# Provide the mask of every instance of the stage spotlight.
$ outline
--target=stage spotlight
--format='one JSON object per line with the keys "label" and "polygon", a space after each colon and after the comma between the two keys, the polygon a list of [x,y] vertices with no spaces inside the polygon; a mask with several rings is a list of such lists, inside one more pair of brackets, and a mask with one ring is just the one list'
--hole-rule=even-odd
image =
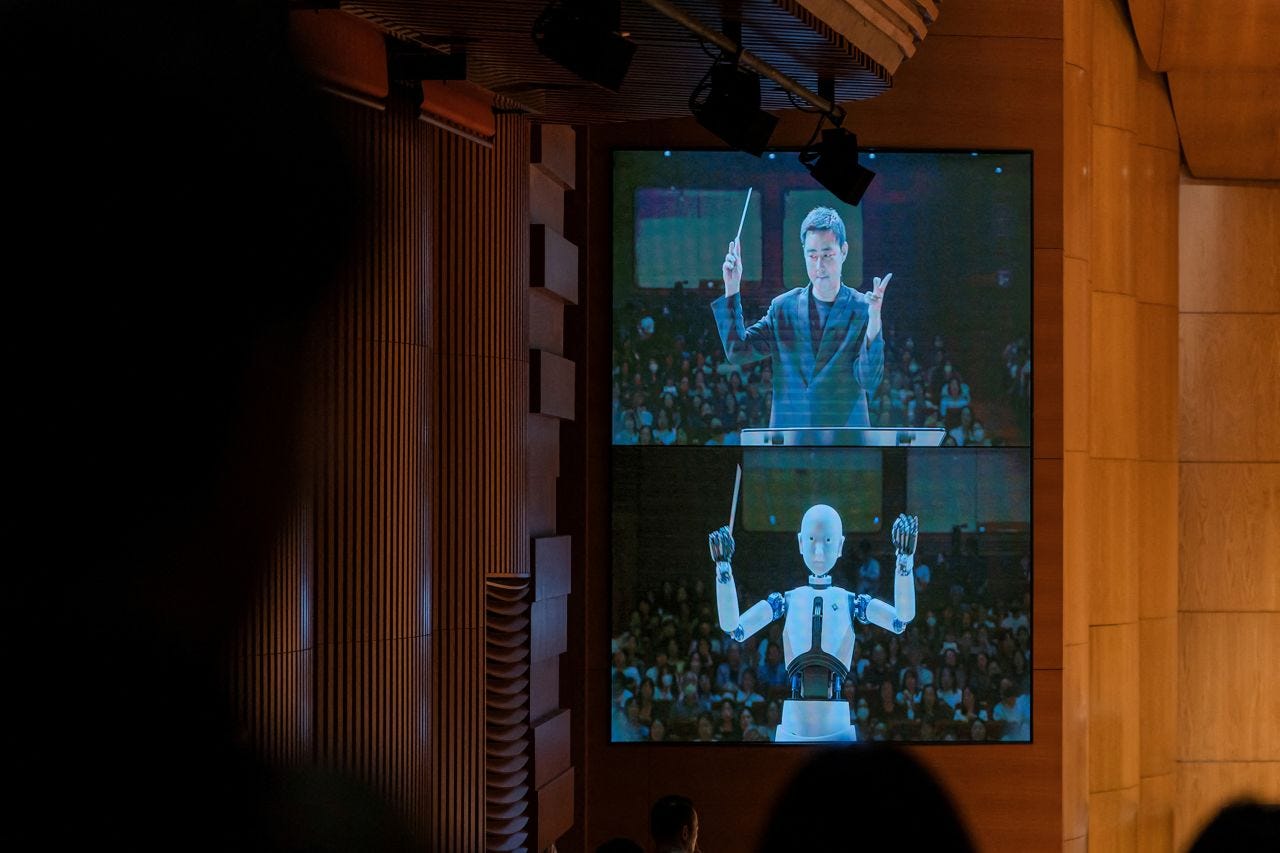
{"label": "stage spotlight", "polygon": [[819,183],[841,200],[852,205],[858,205],[876,174],[858,163],[858,145],[856,135],[841,128],[823,130],[821,143],[802,152],[799,159]]}
{"label": "stage spotlight", "polygon": [[778,119],[760,108],[760,77],[756,73],[741,67],[732,59],[722,56],[713,65],[690,99],[690,108],[699,123],[733,148],[759,157],[767,146]]}
{"label": "stage spotlight", "polygon": [[618,94],[637,46],[621,32],[621,0],[552,0],[535,22],[532,36],[540,53],[580,77]]}

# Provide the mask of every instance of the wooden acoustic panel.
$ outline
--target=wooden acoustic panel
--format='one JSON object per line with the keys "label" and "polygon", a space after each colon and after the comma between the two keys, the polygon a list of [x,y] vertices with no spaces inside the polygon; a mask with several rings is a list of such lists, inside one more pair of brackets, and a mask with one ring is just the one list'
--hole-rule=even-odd
{"label": "wooden acoustic panel", "polygon": [[[1140,773],[1142,777],[1173,774],[1175,757],[1177,709],[1181,694],[1177,677],[1177,618],[1172,616],[1156,619],[1142,619],[1139,623],[1139,708],[1141,727],[1139,734],[1140,750]],[[1190,685],[1183,685],[1184,689],[1197,689]]]}
{"label": "wooden acoustic panel", "polygon": [[1280,68],[1262,70],[1170,70],[1167,75],[1177,122],[1188,169],[1193,176],[1204,179],[1280,180]]}
{"label": "wooden acoustic panel", "polygon": [[1138,841],[1138,815],[1140,790],[1137,784],[1127,788],[1094,793],[1090,797],[1088,849],[1096,851],[1136,851]]}
{"label": "wooden acoustic panel", "polygon": [[1137,556],[1139,550],[1135,477],[1138,463],[1130,460],[1091,459],[1088,478],[1089,504],[1090,563],[1087,572],[1090,625],[1110,625],[1135,622],[1138,617],[1140,580]]}
{"label": "wooden acoustic panel", "polygon": [[1252,68],[1280,66],[1275,49],[1275,38],[1280,32],[1280,6],[1269,0],[1127,0],[1137,39],[1147,63],[1154,70],[1165,71],[1175,68],[1217,67],[1224,68]]}
{"label": "wooden acoustic panel", "polygon": [[1183,463],[1179,472],[1179,604],[1183,610],[1210,611],[1280,611],[1280,463]]}
{"label": "wooden acoustic panel", "polygon": [[1089,450],[1090,389],[1091,300],[1088,262],[1066,256],[1063,267],[1062,323],[1063,329],[1063,442],[1065,452]]}
{"label": "wooden acoustic panel", "polygon": [[1063,46],[1064,62],[1086,70],[1092,67],[1092,33],[1094,10],[1093,0],[1063,0],[1061,7],[1063,19]]}
{"label": "wooden acoustic panel", "polygon": [[1280,419],[1273,414],[1280,410],[1280,384],[1275,380],[1280,370],[1280,314],[1182,314],[1179,323],[1179,409],[1180,455],[1183,462],[1203,461],[1242,462],[1280,461]]}
{"label": "wooden acoustic panel", "polygon": [[1262,184],[1244,185],[1183,179],[1179,192],[1178,266],[1180,286],[1178,303],[1184,312],[1280,313],[1280,287],[1275,286],[1276,269],[1280,269],[1280,241],[1274,239],[1280,232],[1280,187]]}
{"label": "wooden acoustic panel", "polygon": [[409,104],[388,104],[385,112],[374,112],[344,100],[332,103],[334,120],[368,199],[369,229],[348,249],[339,272],[344,285],[318,318],[314,388],[308,411],[314,441],[309,500],[312,569],[295,584],[287,578],[282,600],[290,607],[306,606],[310,623],[313,672],[305,701],[310,713],[312,758],[369,784],[404,814],[414,829],[425,836],[430,826],[430,741],[426,734],[430,670],[430,548],[426,524],[427,478],[429,302],[427,137]]}
{"label": "wooden acoustic panel", "polygon": [[1089,597],[1090,571],[1094,563],[1092,520],[1092,491],[1090,487],[1090,474],[1092,463],[1086,453],[1078,451],[1066,451],[1063,462],[1063,497],[1062,516],[1063,538],[1063,581],[1062,585],[1063,641],[1065,645],[1087,643],[1090,614]]}
{"label": "wooden acoustic panel", "polygon": [[1063,748],[1062,832],[1065,839],[1087,836],[1089,819],[1089,673],[1089,646],[1087,642],[1065,645],[1063,652],[1062,742]]}
{"label": "wooden acoustic panel", "polygon": [[1067,63],[1064,67],[1063,88],[1063,173],[1065,198],[1063,218],[1063,248],[1068,260],[1077,259],[1087,262],[1091,256],[1092,224],[1092,142],[1091,83],[1088,70]]}
{"label": "wooden acoustic panel", "polygon": [[[1178,757],[1180,761],[1280,761],[1280,727],[1269,724],[1280,718],[1280,680],[1269,676],[1275,672],[1275,650],[1280,647],[1280,611],[1254,613],[1184,612],[1179,615],[1178,636],[1178,683],[1184,685],[1178,705]],[[1203,689],[1190,689],[1196,684],[1207,684]]]}
{"label": "wooden acoustic panel", "polygon": [[1173,462],[1178,458],[1178,314],[1177,308],[1173,306],[1139,302],[1136,307],[1136,360],[1137,368],[1135,412],[1139,457],[1145,460]]}
{"label": "wooden acoustic panel", "polygon": [[338,10],[292,10],[289,15],[289,36],[290,46],[298,62],[311,73],[343,94],[369,98],[376,104],[387,97],[389,90],[386,48],[383,34],[370,24]]}
{"label": "wooden acoustic panel", "polygon": [[1137,566],[1139,575],[1139,614],[1143,619],[1171,617],[1176,614],[1179,604],[1179,466],[1177,462],[1163,461],[1139,461],[1135,481],[1137,508],[1135,533],[1138,538]]}
{"label": "wooden acoustic panel", "polygon": [[486,609],[485,798],[485,823],[486,847],[490,850],[513,850],[526,837],[532,809],[530,796],[528,622],[530,584],[528,579],[492,578],[486,582]]}
{"label": "wooden acoustic panel", "polygon": [[[1065,332],[1062,322],[1064,293],[1063,289],[1064,259],[1059,249],[1036,249],[1034,255],[1033,332],[1036,387],[1063,388]],[[1033,418],[1034,443],[1033,454],[1037,459],[1048,458],[1061,459],[1063,448],[1064,399],[1062,393],[1035,395]]]}
{"label": "wooden acoustic panel", "polygon": [[1144,62],[1139,61],[1137,65],[1136,98],[1136,131],[1138,144],[1162,149],[1175,155],[1175,166],[1181,150],[1178,129],[1167,84],[1164,75],[1150,70]]}
{"label": "wooden acoustic panel", "polygon": [[1135,139],[1132,131],[1097,123],[1095,102],[1095,122],[1092,129],[1092,194],[1090,202],[1092,208],[1090,246],[1091,278],[1093,290],[1121,294],[1134,294],[1133,217],[1133,178]]}
{"label": "wooden acoustic panel", "polygon": [[1091,31],[1091,57],[1090,74],[1093,86],[1092,111],[1094,125],[1120,130],[1134,131],[1136,121],[1136,86],[1138,52],[1129,28],[1124,0],[1092,0]]}
{"label": "wooden acoustic panel", "polygon": [[[486,803],[510,806],[528,794],[528,786],[489,759],[518,756],[528,730],[518,708],[489,708],[491,692],[527,679],[527,627],[508,626],[507,642],[500,648],[487,641],[486,581],[518,589],[528,584],[529,562],[526,508],[526,423],[528,416],[528,253],[529,131],[523,117],[498,114],[493,147],[486,148],[438,128],[430,129],[433,297],[431,316],[434,344],[431,446],[432,611],[434,630],[432,686],[432,832],[438,848],[478,850],[488,845],[509,846],[529,833],[516,816],[501,824],[486,823]],[[486,785],[490,772],[503,773],[501,790]]]}
{"label": "wooden acoustic panel", "polygon": [[1180,163],[1178,148],[1168,149],[1139,144],[1134,148],[1132,223],[1135,293],[1139,301],[1174,308],[1178,307],[1178,235]]}
{"label": "wooden acoustic panel", "polygon": [[1280,803],[1280,760],[1239,762],[1182,762],[1178,765],[1176,777],[1174,840],[1176,850],[1187,850],[1204,827],[1225,804],[1244,798],[1266,803]]}
{"label": "wooden acoustic panel", "polygon": [[[1091,300],[1089,384],[1090,388],[1089,431],[1090,455],[1096,458],[1138,459],[1141,427],[1139,415],[1138,386],[1137,304],[1132,296],[1094,290]],[[1100,259],[1092,265],[1096,271]]]}
{"label": "wooden acoustic panel", "polygon": [[[1033,524],[1040,533],[1034,538],[1032,559],[1034,568],[1033,603],[1037,629],[1053,636],[1063,636],[1064,608],[1064,541],[1061,527],[1052,522],[1063,518],[1064,480],[1064,464],[1061,458],[1036,457],[1032,462],[1033,494]],[[1059,669],[1063,664],[1061,643],[1035,643],[1033,650],[1033,667],[1037,670],[1044,668]]]}
{"label": "wooden acoustic panel", "polygon": [[1140,688],[1139,673],[1139,629],[1136,621],[1122,624],[1095,626],[1090,628],[1089,699],[1089,779],[1092,812],[1095,793],[1133,790],[1135,799],[1139,777]]}
{"label": "wooden acoustic panel", "polygon": [[1164,853],[1176,849],[1173,844],[1176,791],[1176,772],[1171,772],[1160,776],[1143,776],[1140,785],[1140,797],[1138,817],[1138,853]]}

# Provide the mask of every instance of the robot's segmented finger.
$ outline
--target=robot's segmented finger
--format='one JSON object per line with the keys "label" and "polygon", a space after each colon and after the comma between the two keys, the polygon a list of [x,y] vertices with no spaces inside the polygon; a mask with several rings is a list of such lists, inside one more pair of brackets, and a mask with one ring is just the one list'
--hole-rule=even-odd
{"label": "robot's segmented finger", "polygon": [[892,531],[892,536],[896,550],[902,553],[914,553],[917,541],[919,524],[918,517],[901,514],[894,523]]}
{"label": "robot's segmented finger", "polygon": [[731,562],[734,550],[734,540],[728,527],[724,526],[708,535],[709,547],[712,559],[716,562]]}

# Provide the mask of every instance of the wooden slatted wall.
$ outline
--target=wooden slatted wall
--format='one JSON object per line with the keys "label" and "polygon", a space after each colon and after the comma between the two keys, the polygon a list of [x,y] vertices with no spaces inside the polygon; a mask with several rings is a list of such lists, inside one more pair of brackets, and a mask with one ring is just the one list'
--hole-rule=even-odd
{"label": "wooden slatted wall", "polygon": [[529,562],[525,514],[525,459],[523,446],[528,408],[528,355],[525,289],[528,276],[528,127],[522,118],[500,115],[492,149],[433,128],[430,132],[431,169],[434,176],[432,246],[434,270],[433,325],[436,346],[431,365],[432,402],[431,419],[432,646],[432,828],[439,849],[478,850],[485,846],[485,577],[497,575],[527,576]]}
{"label": "wooden slatted wall", "polygon": [[334,98],[332,115],[369,202],[362,232],[348,243],[337,295],[322,313],[316,332],[308,429],[312,442],[308,482],[298,510],[284,530],[262,585],[259,607],[244,632],[235,694],[251,737],[276,763],[311,762],[336,769],[370,786],[401,811],[412,828],[424,836],[429,832],[430,749],[428,705],[430,562],[427,516],[430,307],[428,130],[412,107],[392,101],[384,112]]}

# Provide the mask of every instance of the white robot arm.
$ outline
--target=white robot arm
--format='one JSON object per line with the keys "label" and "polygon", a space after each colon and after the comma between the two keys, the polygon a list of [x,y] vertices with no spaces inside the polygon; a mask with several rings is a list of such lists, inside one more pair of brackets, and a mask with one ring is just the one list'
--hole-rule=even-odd
{"label": "white robot arm", "polygon": [[740,613],[736,585],[732,573],[731,561],[735,544],[727,526],[709,534],[709,547],[716,566],[716,592],[719,622],[722,630],[736,641],[741,642],[773,621],[785,616],[786,606],[785,597],[779,593],[772,593],[767,600],[757,602],[744,613]]}
{"label": "white robot arm", "polygon": [[894,604],[862,595],[857,596],[856,609],[867,621],[900,635],[914,618],[916,609],[913,570],[918,531],[918,517],[900,514],[893,525],[891,534],[896,554],[894,580]]}

